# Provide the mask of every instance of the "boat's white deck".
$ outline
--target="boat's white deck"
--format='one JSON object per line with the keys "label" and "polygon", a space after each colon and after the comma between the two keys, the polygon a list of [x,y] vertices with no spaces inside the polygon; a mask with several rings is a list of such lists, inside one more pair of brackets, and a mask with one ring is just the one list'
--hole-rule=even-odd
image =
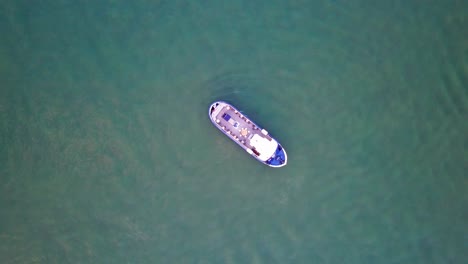
{"label": "boat's white deck", "polygon": [[[265,136],[266,131],[258,127],[246,117],[241,114],[238,110],[227,104],[221,103],[211,115],[212,119],[220,129],[224,130],[232,139],[237,141],[247,148],[251,149],[261,160],[265,161],[271,157],[274,153],[278,144],[278,143],[267,134]],[[226,114],[229,115],[231,119],[227,120],[222,117]]]}

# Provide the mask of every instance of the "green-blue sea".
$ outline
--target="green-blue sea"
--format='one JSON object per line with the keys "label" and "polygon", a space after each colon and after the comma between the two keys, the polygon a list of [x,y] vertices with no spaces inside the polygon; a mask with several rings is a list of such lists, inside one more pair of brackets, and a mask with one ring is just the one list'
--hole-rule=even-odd
{"label": "green-blue sea", "polygon": [[[468,1],[456,0],[396,0],[392,1],[350,0],[95,0],[5,0],[0,2],[0,263],[54,263],[269,264],[382,264],[464,264],[468,259]],[[260,164],[214,127],[208,117],[208,106],[215,100],[229,101],[280,141],[288,154],[288,166],[276,169]]]}

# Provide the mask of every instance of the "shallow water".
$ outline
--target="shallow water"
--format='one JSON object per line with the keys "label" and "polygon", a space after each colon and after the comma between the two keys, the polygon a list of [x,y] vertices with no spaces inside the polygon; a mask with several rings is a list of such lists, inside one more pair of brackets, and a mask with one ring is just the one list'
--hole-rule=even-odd
{"label": "shallow water", "polygon": [[[424,5],[399,0],[381,4],[370,1],[247,1],[116,1],[83,4],[66,1],[8,1],[0,4],[0,170],[0,263],[421,263],[464,263],[467,225],[466,165],[467,161],[468,64],[465,1],[426,1]],[[288,166],[274,170],[258,163],[213,127],[207,116],[208,106],[214,100],[229,100],[281,142],[288,152]]]}

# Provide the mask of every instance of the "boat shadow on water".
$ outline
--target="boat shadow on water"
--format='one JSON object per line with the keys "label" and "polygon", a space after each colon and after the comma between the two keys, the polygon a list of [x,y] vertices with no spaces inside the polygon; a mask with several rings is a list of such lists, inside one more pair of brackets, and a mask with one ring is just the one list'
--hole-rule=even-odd
{"label": "boat shadow on water", "polygon": [[259,113],[261,109],[258,107],[264,102],[272,101],[271,95],[262,91],[266,84],[261,77],[242,73],[229,72],[218,75],[204,82],[203,86],[208,92],[207,98],[203,100],[203,106],[205,107],[216,101],[221,100],[235,106],[242,113],[248,113],[250,118],[256,120],[260,120],[256,113]]}
{"label": "boat shadow on water", "polygon": [[[252,75],[239,73],[229,73],[216,76],[202,83],[204,94],[201,102],[205,110],[213,103],[219,101],[225,102],[236,108],[240,113],[256,123],[259,127],[267,129],[269,135],[271,135],[285,146],[289,152],[290,148],[288,142],[291,137],[291,130],[284,130],[286,124],[290,120],[288,116],[296,106],[288,103],[285,98],[283,93],[282,87],[296,87],[302,85],[296,81],[292,80],[291,81],[272,76],[271,78],[262,78],[262,75],[252,77]],[[281,107],[287,105],[289,107]],[[222,118],[219,118],[222,123]]]}

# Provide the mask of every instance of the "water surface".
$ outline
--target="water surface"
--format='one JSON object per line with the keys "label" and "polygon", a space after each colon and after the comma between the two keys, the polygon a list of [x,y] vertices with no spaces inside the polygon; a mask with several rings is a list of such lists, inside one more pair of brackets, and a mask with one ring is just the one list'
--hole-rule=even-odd
{"label": "water surface", "polygon": [[[467,3],[462,1],[428,1],[424,3],[359,1],[115,1],[92,3],[61,1],[4,1],[0,6],[0,195],[0,263],[453,263],[465,263],[467,238],[467,150],[468,74]],[[207,116],[208,105],[215,100],[230,100],[282,143],[288,152],[288,166],[273,170],[256,162],[212,126]]]}

